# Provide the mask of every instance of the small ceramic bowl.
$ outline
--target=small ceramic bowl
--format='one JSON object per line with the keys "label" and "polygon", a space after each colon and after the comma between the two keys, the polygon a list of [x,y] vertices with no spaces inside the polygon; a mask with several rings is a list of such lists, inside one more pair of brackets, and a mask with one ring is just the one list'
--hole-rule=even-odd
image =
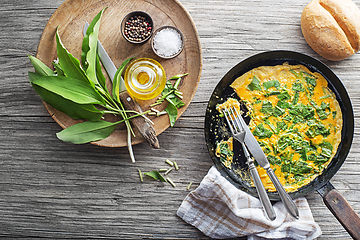
{"label": "small ceramic bowl", "polygon": [[[128,42],[136,44],[140,44],[145,42],[150,39],[153,33],[153,21],[149,14],[145,13],[147,12],[139,11],[135,11],[128,13],[123,19],[121,25],[121,32],[123,36]],[[139,40],[136,40],[136,37],[131,37],[130,34],[125,32],[126,23],[132,18],[136,17],[139,16],[143,17],[148,24],[146,28],[150,28],[150,30],[148,30],[150,34],[143,39]]]}
{"label": "small ceramic bowl", "polygon": [[151,46],[154,53],[158,56],[165,59],[170,59],[175,57],[179,55],[182,51],[184,47],[184,37],[181,31],[177,28],[173,26],[163,26],[159,28],[153,33],[153,35],[151,41]]}

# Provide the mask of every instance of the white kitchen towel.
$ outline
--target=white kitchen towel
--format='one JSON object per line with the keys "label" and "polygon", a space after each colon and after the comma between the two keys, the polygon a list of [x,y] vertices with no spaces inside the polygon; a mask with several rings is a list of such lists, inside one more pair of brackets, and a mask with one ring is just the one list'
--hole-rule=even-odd
{"label": "white kitchen towel", "polygon": [[186,222],[196,227],[206,235],[212,238],[221,239],[248,236],[248,240],[267,239],[313,239],[321,235],[321,229],[314,220],[306,198],[299,198],[294,201],[299,210],[299,219],[297,220],[290,216],[286,211],[282,202],[280,201],[273,205],[277,218],[273,221],[269,220],[265,215],[259,200],[240,190],[234,186],[222,176],[217,169],[213,166],[197,188],[188,194],[177,211],[177,215]]}

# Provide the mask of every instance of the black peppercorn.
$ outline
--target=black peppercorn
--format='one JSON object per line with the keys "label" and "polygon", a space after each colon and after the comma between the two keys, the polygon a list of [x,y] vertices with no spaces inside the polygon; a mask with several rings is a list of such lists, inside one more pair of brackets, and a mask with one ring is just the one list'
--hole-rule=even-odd
{"label": "black peppercorn", "polygon": [[125,36],[127,36],[129,40],[133,41],[140,42],[146,39],[150,34],[152,30],[152,27],[150,22],[146,17],[142,16],[133,16],[129,18],[125,24],[125,28],[124,30]]}

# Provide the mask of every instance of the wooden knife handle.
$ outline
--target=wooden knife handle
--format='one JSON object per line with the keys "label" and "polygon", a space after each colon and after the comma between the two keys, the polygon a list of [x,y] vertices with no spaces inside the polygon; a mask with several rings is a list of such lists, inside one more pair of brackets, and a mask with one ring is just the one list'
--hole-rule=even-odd
{"label": "wooden knife handle", "polygon": [[[141,117],[135,117],[137,118],[132,118],[131,120],[134,125],[139,131],[148,143],[154,148],[160,148],[158,139],[157,138],[155,131],[153,127],[145,118]],[[127,91],[124,91],[119,94],[120,99],[124,105],[125,109],[129,110],[133,110],[138,112],[141,113],[143,112],[140,106],[136,101],[135,99],[131,97]]]}
{"label": "wooden knife handle", "polygon": [[345,198],[335,189],[331,189],[324,197],[323,195],[323,200],[325,204],[328,208],[338,220],[351,236],[352,238],[356,239],[360,239],[360,218],[359,216],[349,204]]}

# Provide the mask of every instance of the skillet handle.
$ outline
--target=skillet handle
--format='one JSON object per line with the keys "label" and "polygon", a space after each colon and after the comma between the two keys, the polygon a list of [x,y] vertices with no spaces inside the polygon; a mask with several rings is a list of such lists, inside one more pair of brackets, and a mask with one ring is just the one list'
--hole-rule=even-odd
{"label": "skillet handle", "polygon": [[323,200],[325,204],[342,225],[345,228],[352,238],[356,239],[360,239],[360,217],[349,204],[345,198],[340,194],[338,190],[333,189],[323,196]]}

